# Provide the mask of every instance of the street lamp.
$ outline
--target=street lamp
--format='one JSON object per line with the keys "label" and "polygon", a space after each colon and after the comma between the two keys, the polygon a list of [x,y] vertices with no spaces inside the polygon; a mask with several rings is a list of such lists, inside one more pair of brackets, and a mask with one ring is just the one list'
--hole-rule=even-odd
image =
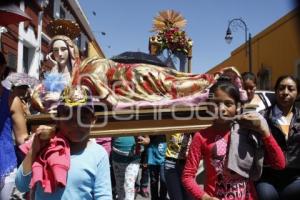
{"label": "street lamp", "polygon": [[[248,34],[248,28],[245,22],[240,18],[235,18],[231,20],[230,19],[226,33],[225,39],[228,44],[230,44],[233,38],[231,28],[234,30],[238,28],[243,28],[245,32],[245,36],[246,52],[246,56],[248,55],[249,68],[249,72],[252,72],[252,58],[251,41],[251,35],[250,33]],[[248,35],[248,39],[247,38]]]}

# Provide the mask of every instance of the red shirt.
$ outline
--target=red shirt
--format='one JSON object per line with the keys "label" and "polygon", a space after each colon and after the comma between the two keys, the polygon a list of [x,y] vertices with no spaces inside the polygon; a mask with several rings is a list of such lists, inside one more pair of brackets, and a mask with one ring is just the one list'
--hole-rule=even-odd
{"label": "red shirt", "polygon": [[[230,131],[216,132],[210,127],[195,134],[191,145],[182,177],[182,181],[185,188],[189,193],[197,199],[201,199],[205,193],[223,200],[231,199],[244,200],[249,200],[256,199],[256,194],[254,185],[252,181],[243,177],[238,174],[227,169],[226,164],[228,147],[227,148]],[[284,155],[272,135],[268,137],[264,137],[263,140],[265,147],[265,162],[266,162],[276,169],[283,169],[285,166],[285,160]],[[204,190],[198,186],[195,179],[196,173],[201,159],[204,159],[205,174],[206,176],[204,184]]]}

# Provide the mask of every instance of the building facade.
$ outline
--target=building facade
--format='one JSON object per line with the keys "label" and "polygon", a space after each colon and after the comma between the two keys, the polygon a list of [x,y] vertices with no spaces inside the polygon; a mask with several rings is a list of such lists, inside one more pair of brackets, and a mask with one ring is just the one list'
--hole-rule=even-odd
{"label": "building facade", "polygon": [[[259,89],[273,89],[275,82],[280,75],[293,75],[300,78],[300,35],[299,10],[295,9],[274,23],[252,38],[251,46],[252,58],[252,72],[257,75]],[[248,71],[248,54],[246,53],[247,49],[245,44],[239,47],[232,52],[230,57],[221,63],[209,70],[207,73],[215,73],[224,67],[235,66],[241,73]]]}
{"label": "building facade", "polygon": [[96,40],[90,27],[87,19],[80,6],[79,2],[75,0],[21,0],[18,6],[33,20],[30,21],[22,22],[18,24],[13,24],[6,27],[7,31],[1,35],[1,50],[6,56],[9,66],[16,69],[17,72],[25,72],[35,77],[39,77],[39,72],[40,64],[48,52],[49,45],[51,38],[47,35],[46,28],[51,20],[61,18],[74,20],[78,23],[82,31],[79,37],[77,37],[74,41],[77,45],[83,57],[98,56],[104,58],[105,56],[102,50]]}

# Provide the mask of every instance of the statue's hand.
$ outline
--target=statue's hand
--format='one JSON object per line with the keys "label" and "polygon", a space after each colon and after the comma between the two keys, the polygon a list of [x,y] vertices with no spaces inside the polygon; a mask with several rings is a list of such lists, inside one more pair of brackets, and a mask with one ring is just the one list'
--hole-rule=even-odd
{"label": "statue's hand", "polygon": [[50,52],[50,53],[46,55],[46,62],[48,66],[51,66],[51,69],[56,66],[58,65],[58,64],[53,55],[53,52]]}
{"label": "statue's hand", "polygon": [[59,92],[46,92],[48,93],[44,96],[43,100],[46,101],[51,101],[55,102],[59,100],[60,94]]}

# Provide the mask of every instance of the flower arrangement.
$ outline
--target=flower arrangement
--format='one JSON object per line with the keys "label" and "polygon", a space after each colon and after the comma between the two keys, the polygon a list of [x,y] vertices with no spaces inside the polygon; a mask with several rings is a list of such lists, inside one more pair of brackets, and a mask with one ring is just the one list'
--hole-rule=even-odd
{"label": "flower arrangement", "polygon": [[181,16],[181,14],[175,11],[171,10],[166,10],[168,11],[164,11],[160,12],[158,16],[154,18],[153,28],[157,33],[156,35],[151,37],[150,42],[158,47],[157,51],[160,52],[165,49],[169,49],[173,53],[178,52],[182,52],[188,55],[192,54],[191,53],[192,45],[192,40],[186,36],[186,34],[183,28],[186,24],[186,20]]}
{"label": "flower arrangement", "polygon": [[185,53],[186,55],[189,52],[192,46],[192,42],[191,39],[187,38],[185,31],[180,30],[178,27],[170,27],[172,28],[167,28],[157,33],[157,41],[161,44],[160,49],[161,51],[166,48],[172,51],[172,53],[176,52],[177,51],[181,51]]}

